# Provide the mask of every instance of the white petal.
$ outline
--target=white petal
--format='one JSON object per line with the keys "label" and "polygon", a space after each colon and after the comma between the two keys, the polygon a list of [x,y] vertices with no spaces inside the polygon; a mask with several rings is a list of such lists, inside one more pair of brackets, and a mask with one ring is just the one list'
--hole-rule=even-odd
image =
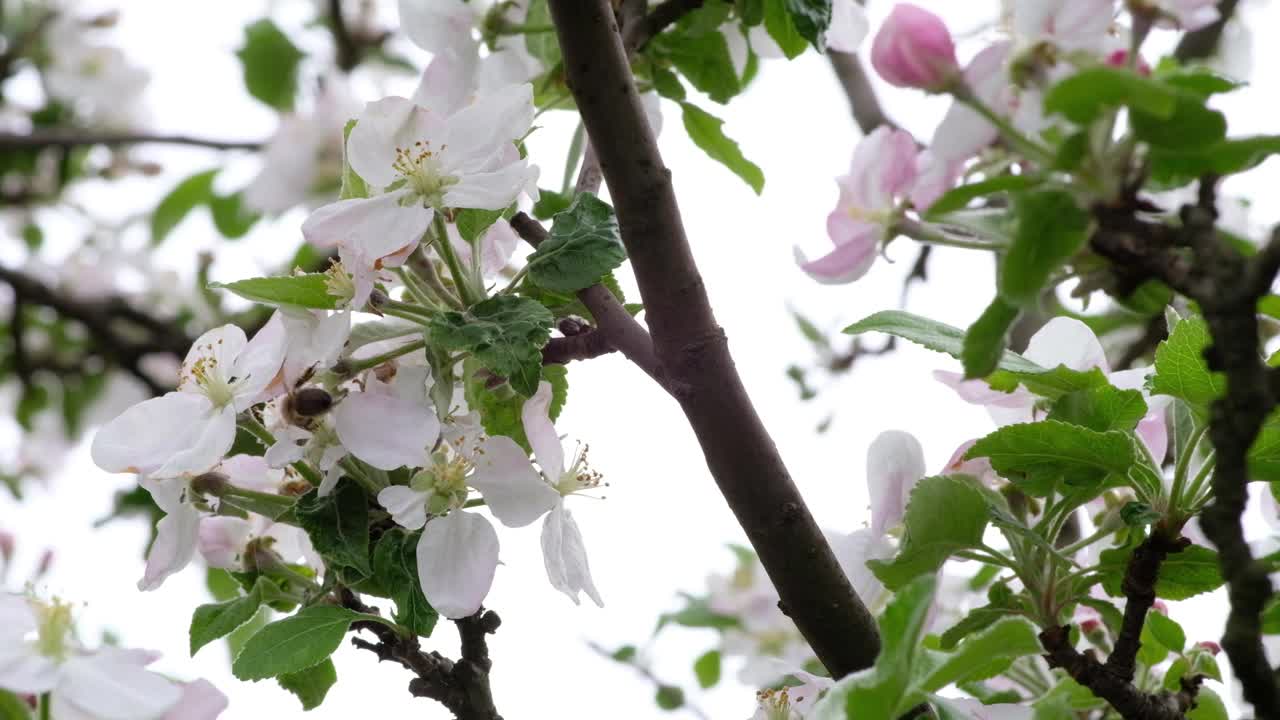
{"label": "white petal", "polygon": [[[207,471],[218,462],[234,440],[234,409],[232,414],[230,439],[221,448],[211,441],[223,439],[216,431],[222,430],[222,413],[216,411],[207,397],[199,393],[172,392],[158,398],[152,398],[129,408],[96,432],[91,448],[91,458],[101,468],[109,472],[153,473],[163,468],[175,474],[184,472],[197,473]],[[208,452],[193,452],[197,447]],[[215,431],[211,437],[205,437],[211,430]]]}
{"label": "white petal", "polygon": [[[178,452],[154,473],[160,477],[172,477],[197,474],[205,472],[218,464],[230,449],[234,442],[236,431],[236,409],[231,405],[227,405],[213,415],[207,416],[191,428],[193,433],[192,444],[183,451]],[[161,425],[152,427],[152,432],[167,426]]]}
{"label": "white petal", "polygon": [[410,100],[402,97],[391,96],[366,104],[347,140],[348,159],[353,170],[370,185],[380,189],[392,183],[398,174],[394,166],[399,152],[439,151],[444,139],[443,114],[420,107]]}
{"label": "white petal", "polygon": [[872,521],[871,528],[873,533],[882,534],[889,528],[901,522],[911,491],[918,480],[925,476],[926,472],[922,449],[919,442],[909,433],[893,430],[882,433],[873,441],[868,450],[866,478],[871,505]]}
{"label": "white petal", "polygon": [[598,607],[603,607],[603,603],[592,581],[585,549],[581,534],[570,512],[561,502],[544,519],[541,537],[544,560],[549,580],[553,587],[569,596],[576,605],[580,603],[579,592],[585,592]]}
{"label": "white petal", "polygon": [[509,527],[520,527],[530,524],[560,501],[560,494],[547,483],[533,468],[526,453],[510,438],[503,436],[487,438],[478,450],[475,459],[476,470],[466,482],[481,493],[494,516]]}
{"label": "white petal", "polygon": [[832,16],[825,38],[828,47],[834,50],[847,53],[856,52],[869,33],[870,27],[865,11],[861,5],[852,0],[835,0],[832,4]]}
{"label": "white petal", "polygon": [[551,403],[553,399],[552,385],[545,381],[541,381],[535,394],[523,404],[521,418],[524,429],[535,456],[549,481],[554,483],[558,481],[565,471],[563,448],[559,437],[549,416]]}
{"label": "white petal", "polygon": [[465,63],[454,53],[441,53],[434,56],[424,72],[419,84],[412,97],[413,103],[441,116],[447,116],[455,112],[464,105],[472,89],[474,78],[468,76],[468,70],[474,70],[475,62]]}
{"label": "white petal", "polygon": [[476,164],[490,157],[496,149],[520,139],[530,130],[534,113],[532,84],[526,83],[500,89],[453,114],[447,121],[447,138],[442,141],[447,144],[447,151],[441,158],[449,172],[477,168]]}
{"label": "white petal", "polygon": [[857,595],[874,613],[885,594],[884,587],[867,566],[867,561],[875,559],[888,559],[894,555],[894,547],[884,536],[867,529],[861,529],[845,535],[828,534],[828,540],[841,567],[849,579]]}
{"label": "white petal", "polygon": [[349,394],[333,411],[335,430],[343,445],[355,456],[379,469],[392,470],[402,466],[416,467],[425,464],[429,448],[435,443],[439,433],[439,419],[430,407],[394,396],[363,392]]}
{"label": "white petal", "polygon": [[226,475],[231,483],[239,487],[265,493],[276,493],[283,479],[283,474],[279,472],[273,472],[264,457],[241,454],[226,459],[218,466],[218,471]]}
{"label": "white petal", "polygon": [[526,161],[522,160],[493,171],[471,173],[460,176],[458,183],[451,186],[444,193],[444,202],[448,207],[498,210],[508,207],[538,174],[538,168],[528,166]]}
{"label": "white petal", "polygon": [[401,27],[411,40],[422,49],[432,53],[456,52],[463,56],[477,54],[478,45],[471,35],[472,27],[476,19],[476,11],[473,5],[469,5],[461,0],[400,0],[398,4]]}
{"label": "white petal", "polygon": [[133,663],[121,660],[121,653],[105,650],[95,655],[71,659],[64,664],[58,686],[52,691],[56,700],[86,712],[101,720],[134,720],[160,718],[181,699],[182,693],[179,687],[161,676]]}
{"label": "white petal", "polygon": [[19,642],[27,633],[34,631],[37,626],[36,618],[29,601],[26,596],[13,593],[2,593],[0,597],[0,642],[0,648]]}
{"label": "white petal", "polygon": [[399,525],[411,530],[420,529],[426,522],[426,514],[425,503],[429,497],[428,493],[417,491],[406,486],[394,485],[383,489],[378,493],[377,498],[378,503],[391,514],[393,520]]}
{"label": "white petal", "polygon": [[287,339],[285,327],[278,310],[247,344],[235,359],[229,375],[235,380],[234,389],[236,411],[242,411],[254,404],[270,398],[259,397],[276,378],[284,361]]}
{"label": "white petal", "polygon": [[417,564],[423,591],[430,605],[447,618],[454,619],[470,616],[479,610],[492,584],[497,567],[499,546],[497,534],[488,520],[477,514],[456,510],[443,517],[436,517],[426,524],[417,548]]}
{"label": "white petal", "polygon": [[1081,321],[1066,317],[1054,317],[1030,338],[1024,357],[1046,368],[1054,368],[1061,364],[1070,369],[1083,371],[1099,367],[1105,374],[1109,369],[1104,350],[1094,332]]}
{"label": "white petal", "polygon": [[243,570],[242,556],[245,548],[252,535],[252,526],[248,520],[235,517],[219,517],[204,518],[198,525],[198,549],[207,564],[212,567],[234,570]]}
{"label": "white petal", "polygon": [[[5,638],[5,643],[0,646],[0,688],[22,694],[38,694],[49,691],[56,684],[59,672],[58,666],[50,659],[38,653],[34,647],[19,635],[15,638]],[[35,629],[34,618],[26,632]],[[26,599],[19,596],[10,596],[19,598],[23,605],[27,605]]]}
{"label": "white petal", "polygon": [[197,379],[192,375],[192,371],[198,364],[203,372],[215,375],[224,381],[230,377],[237,357],[241,354],[248,342],[247,338],[243,330],[237,326],[229,324],[209,330],[201,335],[192,345],[183,361],[181,382],[184,386],[189,383],[194,383]]}
{"label": "white petal", "polygon": [[147,591],[157,589],[167,577],[185,568],[194,555],[198,541],[201,513],[189,504],[182,503],[177,509],[166,514],[157,524],[157,535],[148,552],[144,577],[137,583],[140,590]]}
{"label": "white petal", "polygon": [[163,720],[214,720],[230,705],[227,697],[213,685],[204,679],[199,679],[181,685],[181,697],[177,704],[164,715]]}
{"label": "white petal", "polygon": [[344,266],[351,273],[372,268],[377,261],[419,241],[431,224],[435,211],[419,202],[407,200],[412,192],[404,189],[368,198],[355,198],[338,201],[322,207],[311,214],[303,224],[302,231],[307,242],[322,246],[339,242],[353,256],[354,267],[344,258]]}

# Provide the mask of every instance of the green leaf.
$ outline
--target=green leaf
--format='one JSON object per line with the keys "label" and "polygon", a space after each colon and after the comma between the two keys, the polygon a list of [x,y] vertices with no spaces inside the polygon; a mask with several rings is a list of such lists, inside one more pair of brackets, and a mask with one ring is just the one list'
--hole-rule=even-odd
{"label": "green leaf", "polygon": [[316,551],[331,564],[354,569],[366,577],[372,574],[369,556],[369,513],[367,496],[359,484],[348,478],[342,478],[328,496],[320,497],[315,488],[298,499],[294,509],[299,525],[306,531]]}
{"label": "green leaf", "polygon": [[1271,414],[1259,432],[1252,445],[1248,455],[1250,479],[1272,482],[1280,481],[1280,410]]}
{"label": "green leaf", "polygon": [[740,81],[731,56],[725,35],[719,32],[710,32],[697,34],[677,30],[657,35],[651,43],[655,51],[666,57],[694,87],[718,103],[726,103],[741,91]]}
{"label": "green leaf", "polygon": [[763,0],[763,23],[767,32],[788,59],[793,59],[803,53],[808,47],[808,42],[798,31],[787,8],[787,0]]}
{"label": "green leaf", "polygon": [[556,215],[547,239],[528,257],[528,273],[533,282],[555,292],[572,293],[595,284],[605,275],[622,264],[626,257],[613,208],[590,193],[580,193],[566,210]]}
{"label": "green leaf", "polygon": [[1223,113],[1206,107],[1204,98],[1186,91],[1177,93],[1174,112],[1169,117],[1159,117],[1137,110],[1131,112],[1129,120],[1136,136],[1142,140],[1154,146],[1177,148],[1194,147],[1216,143],[1226,137],[1227,122]]}
{"label": "green leaf", "polygon": [[160,201],[150,219],[151,245],[156,246],[162,243],[172,230],[194,209],[209,202],[213,195],[212,184],[218,170],[213,169],[194,174],[182,181]]}
{"label": "green leaf", "polygon": [[[1220,572],[1217,553],[1209,548],[1192,544],[1180,552],[1169,555],[1162,565],[1156,586],[1156,593],[1158,597],[1170,600],[1183,600],[1221,587],[1224,582]],[[1133,547],[1119,547],[1104,550],[1099,557],[1103,578],[1103,589],[1113,597],[1123,596],[1121,585]]]}
{"label": "green leaf", "polygon": [[325,274],[317,273],[307,274],[254,278],[227,283],[214,282],[209,284],[210,288],[228,290],[241,297],[254,302],[277,307],[283,306],[316,309],[334,309],[337,305],[337,298],[328,293]]}
{"label": "green leaf", "polygon": [[[897,310],[888,310],[875,313],[845,328],[843,333],[855,335],[873,331],[889,334],[912,342],[934,351],[944,353],[959,360],[962,356],[965,334],[962,330],[928,318]],[[1011,351],[1005,351],[1000,357],[997,368],[1020,373],[1045,373],[1046,369]]]}
{"label": "green leaf", "polygon": [[539,199],[532,208],[532,215],[539,220],[548,220],[569,207],[573,199],[572,187],[568,193],[561,193],[556,191],[539,188]]}
{"label": "green leaf", "polygon": [[294,694],[300,701],[304,711],[309,711],[319,706],[323,701],[331,687],[335,684],[337,679],[336,670],[331,659],[327,658],[313,666],[300,671],[277,676],[277,681],[284,689]]}
{"label": "green leaf", "polygon": [[932,692],[954,683],[985,679],[983,671],[988,670],[994,662],[1010,661],[1019,657],[1038,654],[1043,652],[1035,627],[1024,618],[1007,617],[967,639],[949,654],[931,652],[930,656],[940,660],[919,683],[924,690]]}
{"label": "green leaf", "polygon": [[932,221],[944,221],[947,214],[966,208],[972,200],[1000,193],[1006,193],[1027,190],[1040,184],[1040,179],[1025,175],[1004,175],[990,179],[959,186],[946,192],[929,207],[924,219]]}
{"label": "green leaf", "polygon": [[470,351],[480,364],[502,377],[506,377],[514,389],[527,397],[535,394],[541,374],[542,358],[540,350],[548,341],[554,317],[542,304],[528,298],[506,295],[500,295],[477,303],[465,313],[450,311],[433,317],[430,324],[430,342],[450,351]]}
{"label": "green leaf", "polygon": [[11,692],[4,690],[0,690],[0,720],[29,720],[31,717],[29,706],[21,699]]}
{"label": "green leaf", "polygon": [[963,476],[937,476],[921,479],[912,490],[904,517],[905,533],[897,555],[890,561],[868,561],[868,566],[887,587],[896,590],[920,575],[936,571],[953,552],[980,545],[988,520],[987,502],[970,478]]}
{"label": "green leaf", "polygon": [[242,193],[237,192],[227,195],[211,195],[208,202],[214,224],[217,230],[227,239],[235,239],[243,237],[260,218],[261,214],[245,205]]}
{"label": "green leaf", "polygon": [[1215,691],[1207,687],[1201,687],[1196,697],[1196,706],[1186,714],[1187,720],[1229,720],[1230,716],[1222,699]]}
{"label": "green leaf", "polygon": [[[543,68],[553,68],[561,62],[561,54],[556,34],[552,32],[538,32],[524,34],[524,40],[528,53],[540,61]],[[549,7],[546,0],[530,0],[524,21],[527,26],[542,27],[551,27],[552,23]]]}
{"label": "green leaf", "polygon": [[343,132],[343,166],[339,196],[340,200],[360,198],[367,198],[370,194],[368,186],[362,177],[351,167],[348,146],[350,134],[358,122],[354,118],[346,122]]}
{"label": "green leaf", "polygon": [[379,540],[373,554],[373,570],[375,579],[381,587],[387,589],[396,607],[394,620],[420,636],[430,636],[438,619],[438,613],[429,604],[423,593],[417,569],[416,549],[420,533],[411,534],[397,527],[386,532]]}
{"label": "green leaf", "polygon": [[692,104],[681,101],[683,124],[691,140],[709,156],[726,167],[741,178],[758,194],[762,193],[765,180],[762,170],[743,156],[737,143],[725,136],[722,129],[723,121]]}
{"label": "green leaf", "polygon": [[1225,390],[1225,379],[1223,374],[1209,371],[1204,352],[1212,342],[1207,325],[1201,317],[1191,317],[1183,320],[1173,327],[1168,338],[1157,347],[1155,355],[1155,373],[1150,382],[1151,391],[1155,394],[1171,395],[1185,401],[1204,418],[1210,403],[1222,395]]}
{"label": "green leaf", "polygon": [[981,315],[969,328],[965,334],[961,355],[965,378],[974,378],[985,377],[997,369],[1006,351],[1006,336],[1021,312],[1019,308],[997,296]]}
{"label": "green leaf", "polygon": [[966,455],[966,459],[989,458],[993,467],[1001,476],[1012,478],[1025,477],[1027,491],[1040,496],[1043,489],[1052,489],[1060,477],[1069,485],[1082,485],[1098,482],[1110,474],[1124,476],[1134,461],[1133,441],[1126,433],[1115,431],[1102,432],[1054,420],[1008,425],[977,441]]}
{"label": "green leaf", "polygon": [[685,594],[686,606],[682,609],[674,613],[665,613],[658,618],[657,630],[671,623],[684,627],[699,628],[726,629],[736,627],[742,623],[736,616],[720,614],[709,607],[704,599]]}
{"label": "green leaf", "polygon": [[292,110],[297,92],[298,67],[305,54],[269,19],[263,19],[246,26],[244,44],[236,53],[242,64],[245,85],[252,96],[279,111]]}
{"label": "green leaf", "polygon": [[1007,617],[1015,611],[1009,607],[993,605],[988,605],[971,610],[967,615],[941,635],[939,639],[940,647],[944,650],[951,650],[964,638],[973,633],[986,629],[1001,619]]}
{"label": "green leaf", "polygon": [[694,664],[694,672],[700,687],[704,689],[711,688],[719,682],[721,675],[721,653],[717,650],[710,650],[697,658]]}
{"label": "green leaf", "polygon": [[1102,432],[1112,430],[1129,431],[1134,429],[1139,421],[1146,415],[1148,408],[1139,390],[1120,390],[1108,384],[1066,394],[1057,400],[1047,419],[1057,420]]}
{"label": "green leaf", "polygon": [[832,16],[832,0],[785,0],[785,7],[791,18],[797,32],[818,50],[823,51],[825,47],[825,34],[830,24]]}
{"label": "green leaf", "polygon": [[1153,147],[1148,155],[1152,178],[1166,186],[1182,185],[1207,173],[1225,176],[1246,171],[1255,167],[1272,155],[1280,153],[1280,134],[1233,139],[1228,139],[1201,146],[1195,146],[1186,144],[1172,147]]}
{"label": "green leaf", "polygon": [[682,689],[676,686],[666,685],[659,685],[655,695],[655,701],[659,708],[669,711],[675,710],[683,706],[685,702],[684,693]]}
{"label": "green leaf", "polygon": [[321,605],[303,609],[295,615],[267,625],[250,639],[235,659],[232,669],[234,676],[241,680],[257,680],[300,672],[323,662],[339,647],[351,623],[364,616],[344,608],[330,605]]}
{"label": "green leaf", "polygon": [[1036,302],[1053,272],[1079,251],[1086,241],[1086,231],[1090,222],[1088,215],[1078,207],[1072,195],[1064,191],[1053,190],[1020,195],[1014,202],[1019,224],[1013,241],[1000,267],[999,285],[1001,297],[1012,304],[1025,307]]}
{"label": "green leaf", "polygon": [[1186,646],[1186,639],[1185,632],[1177,622],[1157,611],[1153,611],[1148,614],[1146,622],[1151,634],[1157,641],[1171,652],[1180,654]]}
{"label": "green leaf", "polygon": [[247,595],[219,603],[201,605],[195,609],[190,625],[190,653],[193,657],[200,649],[209,643],[227,635],[249,622],[257,613],[260,606],[269,599],[275,599],[279,594],[272,582],[266,578],[259,578]]}
{"label": "green leaf", "polygon": [[454,223],[463,240],[469,243],[475,242],[492,225],[502,217],[504,210],[459,209],[455,216]]}
{"label": "green leaf", "polygon": [[1177,92],[1153,79],[1142,77],[1130,70],[1106,66],[1098,66],[1079,71],[1055,85],[1044,96],[1044,108],[1046,115],[1061,114],[1078,125],[1088,125],[1098,118],[1105,109],[1123,106],[1138,110],[1158,118],[1168,118],[1174,113],[1177,101]]}
{"label": "green leaf", "polygon": [[655,65],[651,70],[653,86],[660,96],[671,100],[680,101],[685,100],[687,95],[684,87],[675,73]]}

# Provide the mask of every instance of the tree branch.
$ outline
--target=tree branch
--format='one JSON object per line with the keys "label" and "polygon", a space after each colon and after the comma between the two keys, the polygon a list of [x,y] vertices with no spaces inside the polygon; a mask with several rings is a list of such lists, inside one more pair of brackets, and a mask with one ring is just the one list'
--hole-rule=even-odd
{"label": "tree branch", "polygon": [[1208,434],[1215,449],[1216,466],[1212,481],[1214,499],[1201,516],[1202,529],[1218,549],[1221,570],[1228,587],[1231,608],[1222,642],[1246,696],[1261,718],[1280,718],[1280,690],[1262,646],[1260,612],[1273,593],[1266,567],[1253,558],[1240,522],[1247,498],[1246,488],[1249,480],[1248,452],[1276,402],[1268,370],[1262,360],[1255,302],[1268,291],[1280,266],[1280,227],[1275,231],[1268,245],[1250,261],[1216,235],[1215,178],[1202,178],[1198,203],[1182,207],[1182,228],[1173,228],[1135,218],[1132,208],[1094,209],[1101,228],[1091,239],[1093,249],[1136,275],[1160,279],[1199,303],[1213,342],[1205,354],[1210,368],[1226,375],[1226,394],[1211,405]]}
{"label": "tree branch", "polygon": [[[734,365],[724,332],[716,321],[684,231],[669,172],[664,165],[642,107],[608,0],[550,0],[549,4],[562,51],[567,78],[615,205],[623,240],[634,268],[660,368],[677,384],[674,393],[699,440],[713,477],[752,543],[781,597],[780,607],[788,614],[831,674],[837,678],[872,665],[880,648],[874,618],[858,599],[786,469],[773,442],[754,409]],[[609,321],[597,318],[603,330]]]}
{"label": "tree branch", "polygon": [[552,338],[542,349],[543,364],[565,364],[574,360],[587,360],[618,351],[608,341],[604,333],[591,326],[566,318],[559,323],[559,328],[564,337]]}
{"label": "tree branch", "polygon": [[174,134],[118,133],[88,131],[40,130],[29,133],[18,133],[0,132],[0,151],[41,149],[48,147],[70,148],[94,145],[115,146],[137,144],[172,144],[194,146],[223,150],[257,150],[262,146],[262,142],[240,141],[226,141]]}
{"label": "tree branch", "polygon": [[342,8],[342,0],[328,0],[327,7],[329,22],[330,33],[334,42],[335,52],[335,63],[341,70],[349,72],[357,66],[360,60],[360,47],[350,33]]}
{"label": "tree branch", "polygon": [[1185,34],[1176,47],[1174,55],[1179,61],[1185,63],[1196,60],[1207,59],[1216,53],[1226,24],[1231,18],[1237,8],[1239,0],[1222,0],[1218,5],[1220,19],[1204,28]]}
{"label": "tree branch", "polygon": [[857,55],[828,49],[827,55],[834,72],[846,95],[855,121],[865,136],[883,125],[897,130],[898,125],[888,118],[879,101],[861,60]]}

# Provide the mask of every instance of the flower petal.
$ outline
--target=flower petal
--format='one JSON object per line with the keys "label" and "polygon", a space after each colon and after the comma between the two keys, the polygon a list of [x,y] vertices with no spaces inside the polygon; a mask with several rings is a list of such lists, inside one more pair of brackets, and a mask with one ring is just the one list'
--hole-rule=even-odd
{"label": "flower petal", "polygon": [[208,398],[198,393],[172,392],[158,398],[149,399],[131,407],[109,422],[96,433],[91,448],[91,457],[97,466],[109,472],[155,473],[163,469],[166,474],[199,473],[211,469],[229,449],[234,438],[234,408],[224,408],[231,411],[230,433],[226,433],[224,413],[216,411]]}
{"label": "flower petal", "polygon": [[228,698],[207,680],[198,679],[181,685],[181,697],[177,704],[167,712],[161,720],[215,720],[229,705]]}
{"label": "flower petal", "polygon": [[90,656],[70,659],[63,666],[59,682],[53,693],[55,708],[59,702],[85,712],[100,720],[132,720],[161,717],[179,702],[183,694],[179,687],[162,676],[126,659],[124,652],[106,649]]}
{"label": "flower petal", "polygon": [[497,534],[488,520],[477,514],[456,510],[443,517],[436,517],[426,524],[416,550],[419,575],[423,591],[430,605],[447,618],[454,619],[470,616],[479,610],[491,587],[497,567],[499,546]]}
{"label": "flower petal", "polygon": [[347,140],[348,159],[353,170],[370,185],[380,189],[390,185],[399,175],[395,167],[398,157],[403,153],[415,153],[420,150],[439,152],[439,144],[444,142],[444,114],[426,109],[403,97],[389,96],[367,104],[361,113]]}
{"label": "flower petal", "polygon": [[480,492],[494,516],[509,527],[524,527],[540,517],[560,501],[560,495],[532,466],[526,453],[510,437],[494,436],[486,439],[477,451],[475,458],[475,471],[467,480],[468,484]]}
{"label": "flower petal", "polygon": [[363,392],[349,394],[333,411],[334,426],[341,443],[355,456],[379,469],[393,470],[402,466],[419,466],[425,464],[429,447],[435,443],[439,433],[440,425],[435,413],[430,407],[394,396]]}
{"label": "flower petal", "polygon": [[457,183],[448,187],[444,194],[444,202],[448,207],[498,210],[508,207],[526,187],[538,177],[538,168],[529,166],[526,161],[522,160],[488,172],[478,172],[461,175]]}
{"label": "flower petal", "polygon": [[549,482],[556,483],[565,472],[563,446],[550,418],[550,406],[553,400],[553,393],[551,384],[545,381],[540,381],[536,393],[523,404],[521,417],[526,436],[537,460]]}
{"label": "flower petal", "polygon": [[207,517],[198,523],[198,550],[207,564],[212,567],[233,570],[243,570],[243,554],[246,546],[252,535],[252,526],[248,520],[235,517],[219,517]]}
{"label": "flower petal", "polygon": [[[874,263],[877,256],[878,238],[873,235],[861,235],[854,241],[839,245],[829,253],[815,260],[808,260],[804,253],[798,247],[794,249],[795,260],[800,269],[818,282],[824,284],[846,284],[857,280],[864,276]],[[834,221],[829,218],[829,229]]]}
{"label": "flower petal", "polygon": [[825,36],[827,47],[840,52],[855,53],[869,34],[870,26],[869,21],[862,6],[853,0],[834,0],[831,6],[832,10],[831,20]]}
{"label": "flower petal", "polygon": [[197,379],[193,373],[198,367],[203,373],[212,374],[225,381],[231,377],[236,359],[242,352],[248,343],[247,337],[242,329],[235,325],[229,324],[211,329],[200,336],[192,345],[182,363],[180,387],[185,389],[188,384],[196,385]]}
{"label": "flower petal", "polygon": [[560,501],[547,515],[542,526],[541,541],[548,578],[552,586],[564,593],[576,604],[580,603],[579,592],[585,592],[598,607],[603,607],[603,603],[592,581],[585,549],[581,534],[569,510]]}
{"label": "flower petal", "polygon": [[261,396],[278,376],[284,360],[287,344],[287,332],[278,310],[244,347],[235,359],[234,365],[229,368],[231,378],[235,378],[234,392],[236,411],[242,411],[259,402],[269,399]]}
{"label": "flower petal", "polygon": [[1098,339],[1091,329],[1081,321],[1066,317],[1054,317],[1030,338],[1024,357],[1046,368],[1054,368],[1061,364],[1070,369],[1081,371],[1099,367],[1106,374],[1109,368],[1104,351]]}
{"label": "flower petal", "polygon": [[448,147],[442,158],[446,170],[452,174],[478,169],[481,163],[490,157],[496,149],[522,138],[531,129],[534,113],[532,84],[524,83],[503,88],[483,97],[449,117],[447,121],[447,137],[442,140]]}
{"label": "flower petal", "polygon": [[176,509],[167,513],[156,525],[157,534],[148,552],[145,572],[138,584],[139,590],[148,591],[158,588],[167,577],[185,568],[194,555],[198,542],[201,513],[189,504],[181,503]]}
{"label": "flower petal", "polygon": [[923,451],[917,439],[910,434],[902,431],[891,430],[881,433],[871,444],[867,453],[866,478],[871,507],[872,520],[871,528],[873,533],[884,534],[887,529],[901,522],[911,491],[917,481],[926,475]]}
{"label": "flower petal", "polygon": [[420,529],[426,522],[426,511],[425,504],[429,497],[428,493],[418,491],[402,485],[394,485],[383,489],[378,493],[377,498],[378,503],[391,514],[393,520],[399,525],[411,530]]}
{"label": "flower petal", "polygon": [[[339,243],[352,254],[352,261],[365,270],[373,268],[376,262],[418,241],[431,224],[435,211],[412,198],[410,189],[403,189],[398,191],[367,198],[353,198],[328,204],[313,212],[302,225],[302,232],[308,242],[323,248]],[[356,273],[344,257],[344,264],[349,272]]]}

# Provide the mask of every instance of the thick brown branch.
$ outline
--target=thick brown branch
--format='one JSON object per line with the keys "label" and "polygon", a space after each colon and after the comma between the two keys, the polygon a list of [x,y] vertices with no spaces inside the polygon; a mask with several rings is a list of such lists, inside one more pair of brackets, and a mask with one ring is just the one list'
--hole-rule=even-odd
{"label": "thick brown branch", "polygon": [[827,56],[837,78],[847,97],[855,121],[864,134],[869,134],[877,128],[883,126],[898,128],[897,124],[890,120],[883,109],[872,86],[864,65],[857,55],[828,49]]}
{"label": "thick brown branch", "polygon": [[1174,52],[1175,57],[1182,62],[1207,59],[1216,53],[1226,24],[1237,9],[1239,0],[1222,0],[1218,5],[1220,16],[1219,20],[1201,29],[1188,33],[1181,39]]}
{"label": "thick brown branch", "polygon": [[1117,675],[1093,657],[1079,652],[1071,645],[1069,625],[1041,631],[1040,639],[1047,652],[1046,658],[1050,666],[1063,669],[1077,682],[1089,688],[1094,694],[1108,702],[1125,720],[1184,720],[1186,710],[1192,701],[1193,693],[1189,692],[1175,694],[1163,693],[1156,695],[1145,693],[1134,686],[1130,680]]}
{"label": "thick brown branch", "polygon": [[[552,338],[542,349],[543,364],[564,364],[576,360],[588,360],[617,351],[609,342],[605,334],[588,325],[578,324],[576,331],[571,333],[565,332],[563,337]],[[563,333],[566,329],[566,322],[562,321],[560,326]]]}
{"label": "thick brown branch", "polygon": [[[684,231],[669,172],[664,165],[642,107],[608,0],[549,0],[562,51],[567,82],[574,96],[616,208],[622,235],[637,278],[656,355],[664,372],[676,385],[675,394],[699,440],[713,477],[752,543],[782,599],[781,604],[833,677],[840,677],[873,664],[880,647],[874,620],[856,595],[788,473],[778,451],[753,406],[734,365],[724,333],[716,321]],[[604,330],[608,321],[596,318]]]}
{"label": "thick brown branch", "polygon": [[1148,614],[1156,599],[1156,584],[1161,566],[1168,554],[1182,551],[1189,543],[1185,538],[1172,539],[1158,526],[1148,538],[1135,549],[1128,563],[1122,585],[1122,590],[1127,600],[1122,624],[1114,647],[1105,665],[1109,673],[1127,682],[1132,682],[1135,672],[1137,654],[1141,646],[1140,637]]}
{"label": "thick brown branch", "polygon": [[0,151],[27,150],[51,147],[69,148],[96,145],[116,146],[138,144],[172,144],[194,146],[223,150],[257,150],[262,146],[262,142],[242,141],[227,141],[175,134],[118,133],[83,131],[47,130],[28,133],[14,133],[0,132]]}

